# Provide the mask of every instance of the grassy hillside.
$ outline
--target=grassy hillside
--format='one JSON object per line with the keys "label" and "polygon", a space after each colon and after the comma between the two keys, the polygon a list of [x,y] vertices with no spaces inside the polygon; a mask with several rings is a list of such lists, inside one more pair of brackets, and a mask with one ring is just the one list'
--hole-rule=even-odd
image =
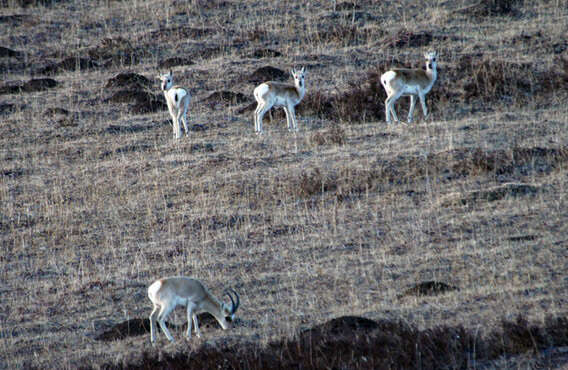
{"label": "grassy hillside", "polygon": [[[568,2],[564,0],[396,1],[170,1],[0,0],[0,368],[144,367],[193,365],[249,368],[269,366],[339,367],[556,368],[568,363],[568,279],[568,105]],[[242,304],[232,329],[225,331],[204,316],[201,339],[183,340],[185,315],[181,309],[171,316],[177,344],[168,344],[163,334],[152,348],[144,321],[152,310],[145,289],[154,280],[171,274],[198,277],[217,295],[230,285],[240,293]],[[417,106],[414,123],[387,125],[384,120],[384,92],[377,79],[391,66],[423,67],[422,54],[430,49],[439,52],[439,78],[426,100],[431,114],[426,120]],[[254,135],[252,89],[266,79],[291,81],[290,68],[305,66],[307,95],[297,109],[299,133],[289,133],[281,109],[265,116],[264,136]],[[188,87],[193,97],[189,113],[191,136],[175,141],[157,75],[172,68],[176,83]],[[306,332],[323,341],[344,338],[307,355]],[[347,315],[367,318],[375,324],[351,324],[333,320]],[[349,352],[361,338],[373,338],[367,352]],[[406,117],[409,98],[399,99],[398,117]],[[336,362],[319,362],[314,358],[341,353]]]}

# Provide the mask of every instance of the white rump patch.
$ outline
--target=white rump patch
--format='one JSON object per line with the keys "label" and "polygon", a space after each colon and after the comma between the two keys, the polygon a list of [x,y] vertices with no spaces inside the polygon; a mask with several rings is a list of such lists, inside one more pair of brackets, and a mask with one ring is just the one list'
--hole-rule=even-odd
{"label": "white rump patch", "polygon": [[187,95],[187,92],[183,89],[175,88],[173,88],[168,91],[168,95],[170,96],[171,101],[173,101],[179,108],[179,104],[183,98]]}
{"label": "white rump patch", "polygon": [[266,83],[262,83],[262,84],[255,88],[254,93],[255,98],[256,98],[258,102],[260,97],[261,100],[263,96],[269,91],[269,87]]}
{"label": "white rump patch", "polygon": [[148,294],[149,298],[153,301],[155,296],[156,296],[158,290],[161,288],[162,284],[161,280],[159,280],[150,285],[150,286],[148,289]]}
{"label": "white rump patch", "polygon": [[396,77],[396,73],[393,71],[386,71],[381,77],[381,81],[385,87],[387,85]]}

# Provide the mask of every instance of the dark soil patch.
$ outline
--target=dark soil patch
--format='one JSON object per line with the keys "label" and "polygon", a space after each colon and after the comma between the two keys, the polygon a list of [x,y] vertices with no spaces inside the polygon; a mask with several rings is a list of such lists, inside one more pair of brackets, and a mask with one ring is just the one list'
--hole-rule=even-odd
{"label": "dark soil patch", "polygon": [[432,296],[441,294],[453,291],[459,290],[457,287],[449,285],[445,283],[436,281],[426,281],[415,285],[405,291],[401,296],[402,297],[411,295],[416,296]]}
{"label": "dark soil patch", "polygon": [[39,79],[33,79],[26,82],[24,84],[22,87],[22,91],[27,92],[31,92],[44,91],[55,87],[59,84],[55,80],[48,78],[41,78]]}
{"label": "dark soil patch", "polygon": [[347,11],[356,10],[361,8],[360,6],[354,3],[350,2],[341,2],[335,6],[335,11]]}
{"label": "dark soil patch", "polygon": [[[0,115],[9,114],[16,112],[17,109],[18,111],[18,107],[14,104],[4,103],[0,103]],[[19,108],[22,109],[22,107]]]}
{"label": "dark soil patch", "polygon": [[15,168],[17,169],[5,170],[0,171],[0,177],[5,177],[16,178],[20,177],[29,172],[29,171],[26,170],[22,168]]}
{"label": "dark soil patch", "polygon": [[9,57],[13,57],[18,58],[23,57],[24,53],[17,51],[5,47],[1,47],[0,45],[0,57],[5,58]]}
{"label": "dark soil patch", "polygon": [[99,63],[102,67],[121,66],[128,66],[140,63],[143,56],[143,48],[137,48],[127,39],[120,37],[108,38],[102,39],[99,45],[95,47],[87,49],[85,51],[88,56]]}
{"label": "dark soil patch", "polygon": [[182,57],[172,57],[167,59],[163,60],[158,63],[158,68],[162,69],[166,69],[178,66],[189,65],[195,64],[194,63],[190,58]]}
{"label": "dark soil patch", "polygon": [[205,345],[190,355],[182,353],[171,355],[145,353],[142,359],[132,364],[110,364],[103,366],[108,369],[152,369],[156,368],[185,369],[217,368],[224,369],[363,369],[432,369],[445,368],[468,369],[483,361],[494,360],[504,355],[512,355],[568,345],[568,317],[548,317],[540,325],[530,325],[522,316],[513,321],[502,320],[500,329],[484,333],[462,327],[441,326],[425,330],[419,330],[414,326],[398,321],[383,320],[375,321],[359,317],[345,316],[330,321],[299,333],[296,338],[273,342],[261,349],[255,343],[242,343],[233,346]]}
{"label": "dark soil patch", "polygon": [[98,68],[99,64],[95,61],[91,59],[87,58],[75,57],[68,57],[58,63],[52,64],[37,70],[37,74],[54,75],[66,71],[73,71],[88,70]]}
{"label": "dark soil patch", "polygon": [[537,235],[522,235],[518,236],[512,236],[507,238],[507,240],[516,242],[527,241],[533,241],[538,239],[540,237]]}
{"label": "dark soil patch", "polygon": [[0,6],[5,7],[16,6],[24,8],[41,6],[48,7],[53,6],[64,1],[65,0],[0,0]]}
{"label": "dark soil patch", "polygon": [[168,109],[166,104],[163,98],[159,98],[154,95],[155,99],[148,101],[140,101],[135,104],[132,108],[132,112],[136,114],[145,114],[154,113],[159,111],[163,111]]}
{"label": "dark soil patch", "polygon": [[108,97],[107,102],[116,103],[135,103],[142,102],[146,103],[156,99],[156,96],[150,93],[144,91],[136,90],[120,90],[115,93],[109,98]]}
{"label": "dark soil patch", "polygon": [[420,32],[413,32],[406,29],[401,29],[393,35],[387,37],[381,41],[381,45],[388,47],[400,48],[407,47],[423,47],[427,46],[432,43],[434,38],[432,34],[426,31]]}
{"label": "dark soil patch", "polygon": [[16,106],[14,104],[2,103],[0,105],[0,115],[9,114],[13,113],[16,110]]}
{"label": "dark soil patch", "polygon": [[264,49],[257,49],[252,52],[252,53],[247,55],[247,57],[252,58],[262,59],[261,58],[279,57],[283,55],[278,51],[271,49],[266,49],[268,48]]}
{"label": "dark soil patch", "polygon": [[245,103],[251,100],[245,95],[239,92],[225,91],[215,91],[201,101],[211,106],[219,104],[223,104],[234,105]]}
{"label": "dark soil patch", "polygon": [[204,60],[211,59],[216,57],[222,54],[224,50],[224,47],[220,46],[205,46],[201,48],[190,54],[191,59]]}
{"label": "dark soil patch", "polygon": [[0,95],[5,94],[11,94],[24,93],[44,91],[55,87],[58,85],[57,81],[49,78],[42,78],[38,79],[32,79],[22,84],[11,84],[0,87]]}
{"label": "dark soil patch", "polygon": [[249,104],[248,104],[245,106],[236,110],[236,113],[239,114],[244,114],[246,113],[255,111],[255,110],[257,106],[257,102],[253,102]]}
{"label": "dark soil patch", "polygon": [[52,108],[48,108],[44,111],[44,115],[48,116],[63,115],[69,115],[71,112],[63,108],[57,107],[50,107]]}
{"label": "dark soil patch", "polygon": [[149,32],[141,37],[141,40],[146,40],[170,42],[171,40],[190,39],[195,39],[214,34],[216,30],[212,28],[197,28],[186,26],[181,26],[177,27],[173,27],[161,29]]}
{"label": "dark soil patch", "polygon": [[154,94],[141,90],[127,89],[129,90],[120,90],[116,92],[105,101],[112,103],[129,103],[133,104],[132,108],[132,112],[136,114],[144,114],[167,110],[167,105],[162,94]]}
{"label": "dark soil patch", "polygon": [[457,12],[471,16],[477,17],[496,16],[515,15],[518,13],[517,6],[521,6],[524,2],[524,0],[481,0],[473,4],[457,10]]}
{"label": "dark soil patch", "polygon": [[17,84],[18,85],[11,84],[7,84],[9,85],[0,86],[0,95],[9,94],[17,94],[21,92],[21,85]]}
{"label": "dark soil patch", "polygon": [[[9,24],[13,27],[16,27],[29,22],[33,19],[30,15],[20,14],[15,14],[11,15],[0,15],[0,24]],[[2,0],[3,2],[1,4],[5,3],[8,0]]]}
{"label": "dark soil patch", "polygon": [[106,82],[105,88],[128,88],[137,89],[152,88],[153,84],[150,80],[142,75],[136,73],[130,72],[126,72],[124,73],[120,73]]}
{"label": "dark soil patch", "polygon": [[258,69],[251,74],[248,78],[248,82],[257,84],[268,81],[286,81],[288,78],[288,73],[280,69],[270,66],[265,66]]}
{"label": "dark soil patch", "polygon": [[368,73],[364,80],[350,82],[348,89],[331,93],[327,93],[319,91],[312,93],[308,92],[297,108],[298,112],[303,115],[314,115],[325,119],[338,120],[350,123],[379,120],[384,119],[384,104],[380,104],[386,99],[386,94],[380,83],[380,73],[372,71]]}
{"label": "dark soil patch", "polygon": [[[109,341],[122,340],[131,337],[144,335],[148,335],[148,339],[149,341],[150,329],[150,323],[149,319],[135,318],[119,323],[99,334],[95,338],[95,340],[108,342]],[[209,329],[221,329],[221,327],[213,316],[207,313],[198,314],[199,327],[202,332],[206,331]],[[175,325],[166,321],[166,326],[170,329],[179,331],[183,328],[183,334],[185,337],[186,324],[182,325]],[[158,339],[160,335],[164,338],[161,328],[157,324],[158,334]],[[191,335],[194,335],[193,330]],[[172,335],[176,336],[173,332]]]}

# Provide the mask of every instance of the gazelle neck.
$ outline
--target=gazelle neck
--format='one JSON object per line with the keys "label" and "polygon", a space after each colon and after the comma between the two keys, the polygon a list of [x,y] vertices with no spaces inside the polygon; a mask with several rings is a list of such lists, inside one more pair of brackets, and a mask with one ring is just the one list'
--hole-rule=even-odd
{"label": "gazelle neck", "polygon": [[437,78],[437,65],[435,64],[434,63],[431,69],[428,62],[426,64],[426,73],[430,78],[432,82],[433,83]]}
{"label": "gazelle neck", "polygon": [[295,83],[295,87],[298,94],[300,100],[302,100],[305,94],[305,82],[304,80],[302,84],[302,81],[296,81]]}

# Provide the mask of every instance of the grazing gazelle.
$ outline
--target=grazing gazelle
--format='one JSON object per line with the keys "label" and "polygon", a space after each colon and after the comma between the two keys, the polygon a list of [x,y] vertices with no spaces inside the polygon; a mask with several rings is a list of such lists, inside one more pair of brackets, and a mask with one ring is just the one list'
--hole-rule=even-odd
{"label": "grazing gazelle", "polygon": [[171,115],[173,123],[173,131],[176,138],[177,139],[181,138],[182,134],[180,123],[180,119],[182,120],[186,135],[189,136],[189,132],[187,122],[187,112],[191,97],[188,89],[178,86],[173,86],[173,77],[171,69],[169,73],[158,76],[161,81],[161,87],[165,97],[170,115]]}
{"label": "grazing gazelle", "polygon": [[418,69],[393,69],[386,72],[381,76],[381,82],[387,94],[387,98],[385,102],[386,123],[391,123],[391,114],[395,121],[399,122],[394,106],[395,102],[403,95],[410,96],[410,106],[408,114],[408,123],[412,122],[412,119],[417,95],[420,101],[425,119],[428,115],[425,99],[426,94],[430,91],[437,78],[437,64],[436,60],[437,56],[437,52],[429,52],[424,55],[426,59],[426,70]]}
{"label": "grazing gazelle", "polygon": [[255,125],[255,133],[262,134],[263,115],[274,106],[282,106],[286,114],[288,131],[298,131],[295,113],[295,106],[298,105],[305,95],[305,84],[304,80],[305,74],[304,66],[300,71],[293,69],[291,73],[294,79],[294,85],[272,81],[262,83],[254,89],[254,96],[258,104],[255,113],[254,121]]}
{"label": "grazing gazelle", "polygon": [[[151,284],[148,289],[148,296],[153,304],[153,310],[150,317],[151,342],[154,343],[156,338],[156,322],[157,320],[163,332],[172,343],[174,339],[166,326],[165,321],[167,317],[174,309],[178,305],[187,307],[187,316],[188,326],[186,334],[187,338],[191,338],[192,320],[195,328],[196,335],[200,338],[200,333],[197,316],[198,313],[207,312],[214,316],[224,330],[229,327],[227,317],[233,320],[239,305],[240,301],[238,294],[233,290],[225,290],[231,301],[231,307],[220,301],[208,291],[208,289],[198,280],[191,278],[179,276],[181,277],[171,277],[160,279]],[[230,293],[234,293],[236,298],[236,304]]]}

